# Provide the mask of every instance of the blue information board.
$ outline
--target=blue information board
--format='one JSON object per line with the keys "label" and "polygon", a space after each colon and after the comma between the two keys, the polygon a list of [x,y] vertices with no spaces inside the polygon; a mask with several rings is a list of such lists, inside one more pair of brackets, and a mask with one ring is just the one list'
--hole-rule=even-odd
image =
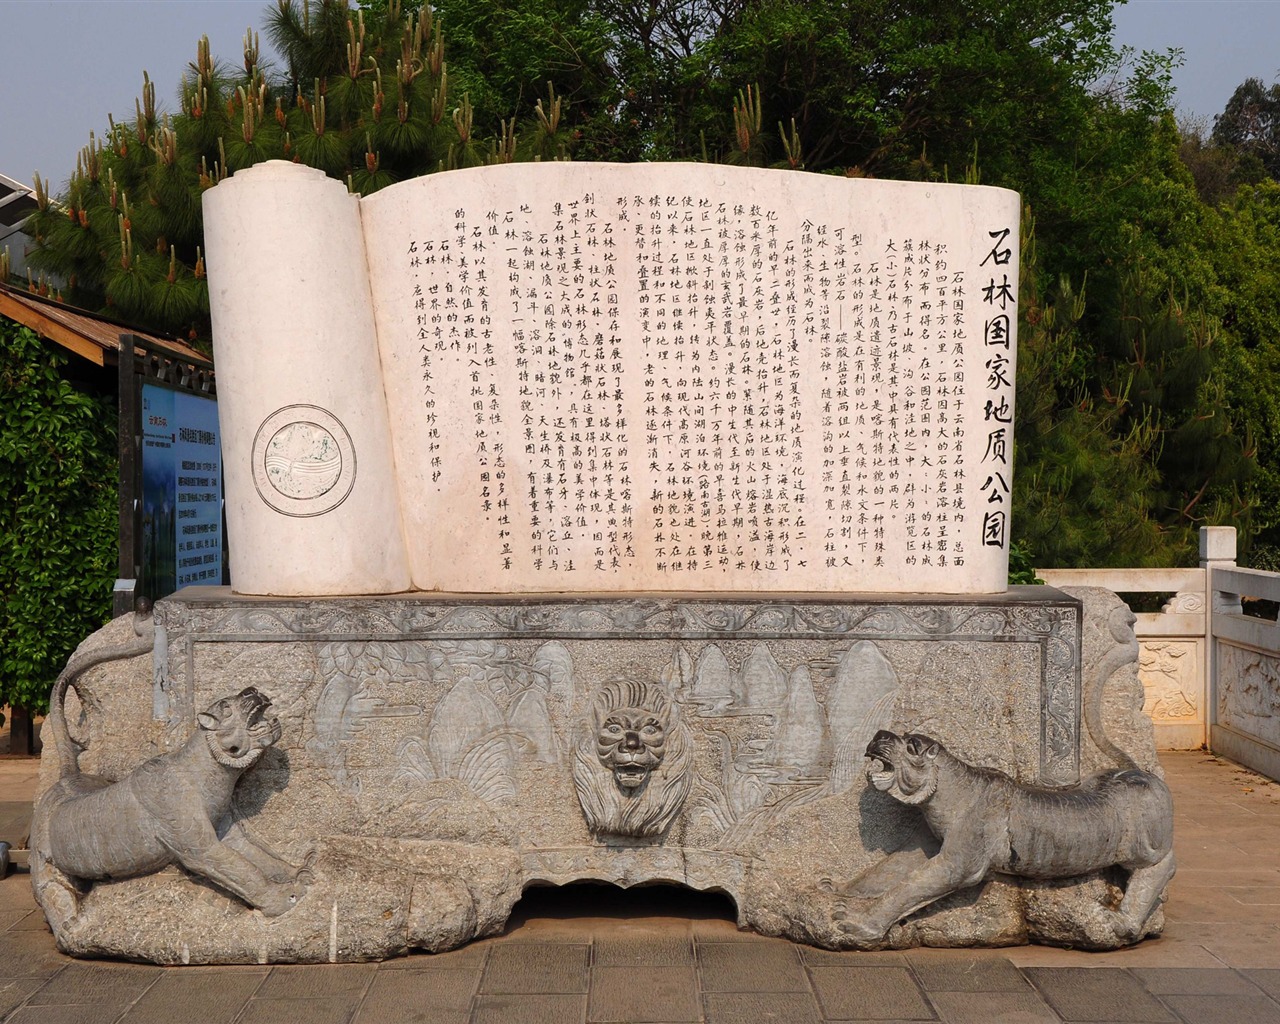
{"label": "blue information board", "polygon": [[145,383],[142,388],[141,532],[142,591],[155,600],[190,584],[216,585],[223,581],[222,474],[216,400]]}

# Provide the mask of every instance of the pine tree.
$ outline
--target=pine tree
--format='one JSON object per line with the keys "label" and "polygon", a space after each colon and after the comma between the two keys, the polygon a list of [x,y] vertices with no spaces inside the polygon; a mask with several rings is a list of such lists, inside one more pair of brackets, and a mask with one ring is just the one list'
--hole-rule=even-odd
{"label": "pine tree", "polygon": [[352,191],[365,196],[397,181],[435,171],[524,159],[557,159],[567,156],[568,139],[562,128],[563,100],[551,93],[520,132],[514,119],[499,125],[491,138],[477,132],[468,97],[451,105],[442,27],[427,4],[406,12],[396,0],[370,11],[352,9],[347,0],[282,0],[269,12],[268,31],[285,59],[285,74],[277,78],[264,69],[257,33],[245,36],[242,68],[232,71],[214,61],[206,36],[182,86],[182,109],[172,117],[157,114],[154,83],[146,76],[132,122],[111,122],[104,138],[90,137],[64,196],[54,198],[43,180],[35,179],[38,209],[26,226],[36,245],[28,260],[43,276],[33,287],[48,289],[48,278],[62,282],[66,301],[203,343],[209,336],[208,292],[202,251],[201,194],[233,172],[272,158],[299,161],[347,182]]}

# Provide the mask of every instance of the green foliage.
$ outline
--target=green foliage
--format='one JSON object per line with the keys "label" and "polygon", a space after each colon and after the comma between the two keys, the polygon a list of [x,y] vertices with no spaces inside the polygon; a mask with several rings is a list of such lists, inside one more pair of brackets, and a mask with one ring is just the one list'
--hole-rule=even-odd
{"label": "green foliage", "polygon": [[1058,567],[1091,566],[1142,566],[1159,563],[1164,531],[1151,513],[1150,496],[1159,482],[1153,459],[1159,437],[1149,419],[1123,424],[1127,412],[1125,392],[1093,394],[1090,362],[1082,333],[1086,297],[1063,278],[1051,289],[1042,292],[1034,231],[1027,231],[1023,240],[1016,406],[1015,410],[1014,539],[1035,551],[1040,564]]}
{"label": "green foliage", "polygon": [[1146,271],[1133,271],[1120,278],[1102,305],[1107,315],[1091,320],[1085,295],[1063,276],[1052,289],[1044,289],[1034,231],[1024,239],[1015,436],[1017,462],[1014,483],[1014,535],[1032,546],[1043,563],[1058,566],[1142,566],[1194,563],[1199,525],[1230,522],[1248,532],[1251,507],[1245,490],[1255,468],[1253,446],[1226,399],[1230,367],[1207,314],[1189,315],[1170,293],[1156,291]]}
{"label": "green foliage", "polygon": [[157,113],[154,84],[146,77],[132,122],[112,123],[102,140],[92,136],[64,195],[55,199],[37,179],[37,209],[26,229],[36,244],[27,261],[40,272],[65,283],[64,297],[73,304],[110,313],[139,326],[206,343],[209,336],[208,290],[202,253],[201,194],[231,173],[269,159],[291,160],[316,167],[364,195],[406,178],[441,170],[521,159],[557,159],[566,156],[570,138],[562,117],[564,104],[550,96],[542,118],[534,105],[524,131],[505,124],[494,137],[476,135],[471,100],[452,101],[441,24],[428,7],[389,0],[367,11],[352,8],[346,0],[282,0],[266,11],[267,31],[282,56],[283,75],[277,76],[262,62],[257,34],[246,36],[241,70],[216,63],[204,38],[181,88],[181,110],[172,116]]}
{"label": "green foliage", "polygon": [[575,116],[596,108],[611,75],[605,59],[610,25],[586,0],[441,0],[432,6],[446,30],[451,91],[456,95],[467,95],[474,106],[476,121],[487,128],[510,116],[527,117],[545,82],[550,82],[558,95],[566,97]]}
{"label": "green foliage", "polygon": [[1239,430],[1247,434],[1259,464],[1248,490],[1260,539],[1271,544],[1280,543],[1280,182],[1266,181],[1258,185],[1240,187],[1232,199],[1218,208],[1210,224],[1205,254],[1214,271],[1213,285],[1206,290],[1205,305],[1208,314],[1220,325],[1224,338],[1224,390]]}
{"label": "green foliage", "polygon": [[0,316],[0,492],[6,497],[0,508],[0,580],[4,580],[0,618],[0,702],[39,712],[45,710],[51,685],[76,644],[110,618],[112,581],[115,577],[117,516],[115,411],[108,402],[75,390],[58,372],[67,357],[41,343],[34,333]]}
{"label": "green foliage", "polygon": [[[975,145],[980,146],[987,172],[1004,178],[1025,164],[1029,154],[1077,126],[1086,105],[1087,87],[1114,59],[1109,42],[1111,0],[965,0],[947,4],[922,0],[842,0],[818,4],[797,0],[759,0],[741,5],[740,13],[723,23],[690,63],[701,79],[719,92],[716,108],[723,111],[731,94],[741,83],[758,82],[765,88],[765,124],[796,122],[812,169],[848,169],[884,177],[933,177],[966,167]],[[708,120],[693,96],[686,103],[689,121]]]}
{"label": "green foliage", "polygon": [[1043,585],[1044,581],[1037,576],[1032,551],[1026,543],[1021,541],[1017,541],[1011,544],[1009,555],[1008,581],[1009,585]]}
{"label": "green foliage", "polygon": [[1215,207],[1231,199],[1240,185],[1257,183],[1267,178],[1261,163],[1253,154],[1242,154],[1231,147],[1218,145],[1209,140],[1201,124],[1181,125],[1181,139],[1179,157],[1191,173],[1198,195],[1204,204]]}

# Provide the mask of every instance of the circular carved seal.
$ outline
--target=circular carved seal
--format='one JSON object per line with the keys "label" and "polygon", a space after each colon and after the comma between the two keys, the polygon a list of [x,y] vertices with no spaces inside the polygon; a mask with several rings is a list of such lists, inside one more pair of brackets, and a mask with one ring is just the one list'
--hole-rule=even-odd
{"label": "circular carved seal", "polygon": [[256,433],[252,449],[252,473],[256,488],[263,501],[276,511],[289,516],[306,517],[322,515],[339,506],[349,495],[355,482],[356,462],[354,446],[346,428],[333,414],[318,406],[298,404],[281,408],[266,418]]}

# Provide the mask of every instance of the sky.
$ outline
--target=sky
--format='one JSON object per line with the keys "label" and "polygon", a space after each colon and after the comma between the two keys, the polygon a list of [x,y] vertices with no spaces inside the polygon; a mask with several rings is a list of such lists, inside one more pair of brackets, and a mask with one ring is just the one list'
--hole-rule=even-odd
{"label": "sky", "polygon": [[[100,136],[106,129],[108,112],[120,120],[132,118],[144,68],[155,82],[160,109],[178,110],[178,85],[186,65],[194,60],[199,37],[208,34],[215,57],[239,63],[246,27],[259,28],[268,0],[0,0],[0,172],[28,185],[37,170],[59,190],[74,170],[76,155],[94,130]],[[1175,74],[1179,114],[1210,124],[1237,86],[1250,75],[1274,83],[1280,70],[1280,0],[1131,0],[1116,10],[1117,42],[1142,50],[1182,49],[1185,63]]]}

